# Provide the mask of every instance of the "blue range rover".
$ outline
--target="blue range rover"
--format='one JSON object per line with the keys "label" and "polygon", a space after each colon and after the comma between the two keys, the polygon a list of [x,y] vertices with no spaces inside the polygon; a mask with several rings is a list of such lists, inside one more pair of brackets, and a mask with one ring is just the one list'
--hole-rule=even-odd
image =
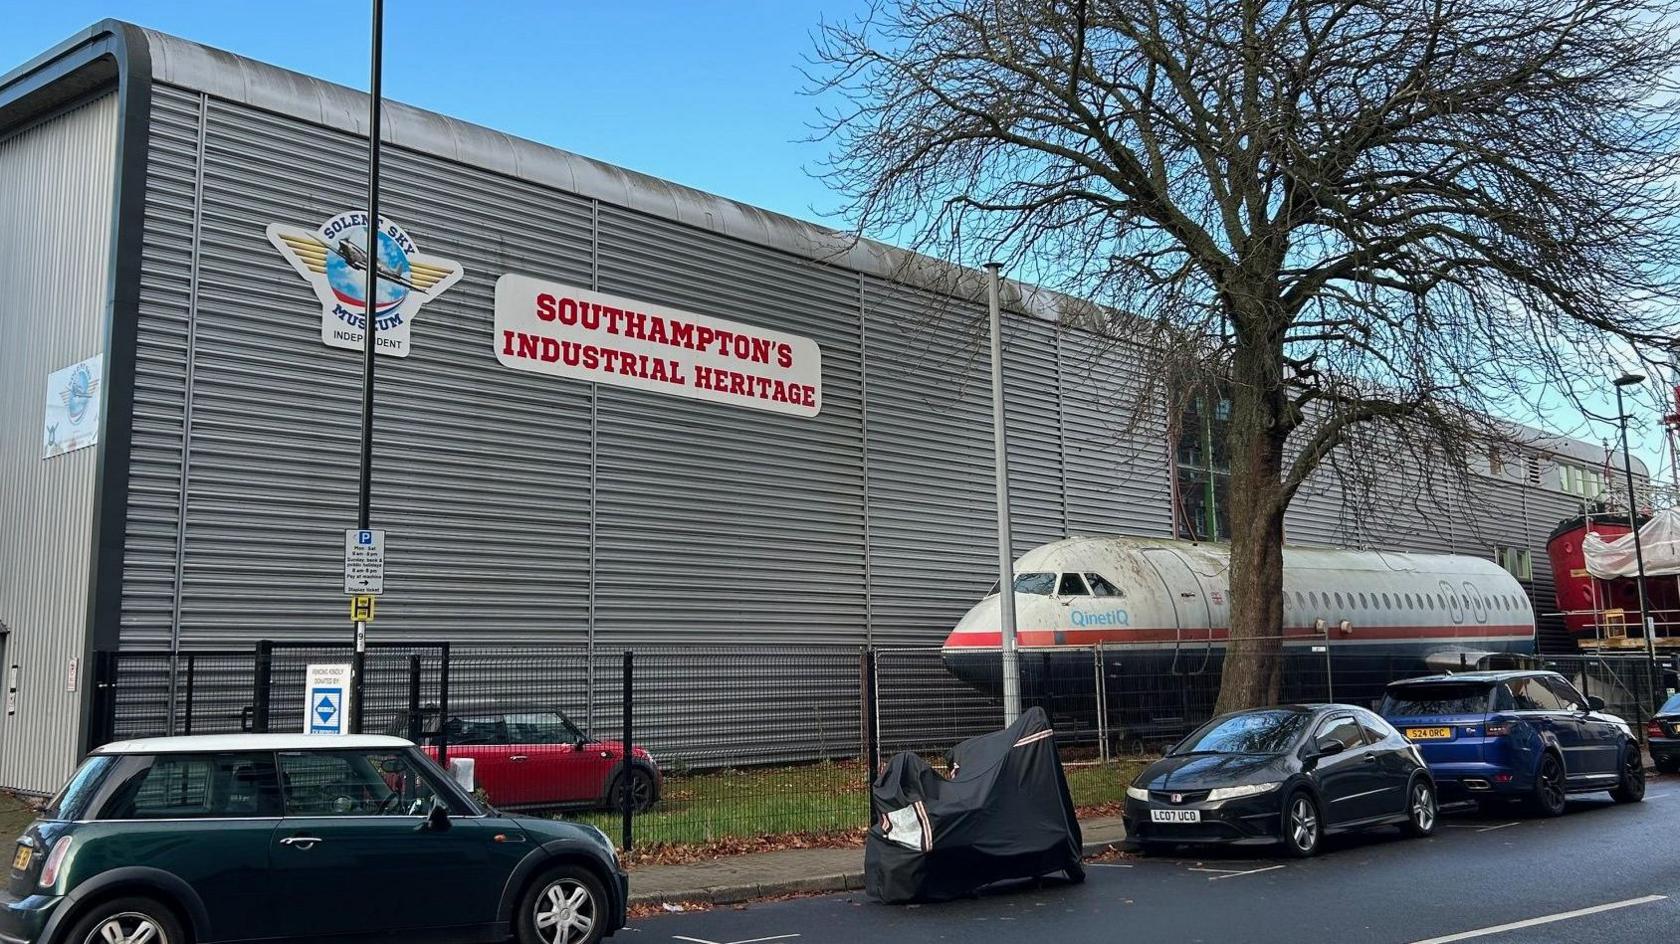
{"label": "blue range rover", "polygon": [[1645,772],[1639,744],[1624,720],[1604,712],[1601,698],[1583,696],[1562,674],[1540,671],[1501,671],[1432,676],[1389,684],[1378,712],[1419,748],[1444,799],[1523,799],[1541,815],[1561,815],[1569,794],[1608,791],[1617,802],[1638,802],[1645,794]]}

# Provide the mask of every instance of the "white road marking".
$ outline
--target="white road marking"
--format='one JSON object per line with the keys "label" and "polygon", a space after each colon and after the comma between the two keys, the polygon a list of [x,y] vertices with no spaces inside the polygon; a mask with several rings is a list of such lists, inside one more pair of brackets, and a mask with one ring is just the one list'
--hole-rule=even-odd
{"label": "white road marking", "polygon": [[1668,897],[1660,894],[1640,897],[1510,923],[1411,942],[1411,944],[1446,944],[1575,918],[1664,900]]}
{"label": "white road marking", "polygon": [[688,942],[692,944],[761,944],[767,942],[798,938],[800,934],[795,933],[764,937],[734,942],[715,942],[685,936],[673,935],[673,939]]}
{"label": "white road marking", "polygon": [[1643,799],[1649,800],[1665,798],[1674,795],[1671,793],[1660,793],[1662,794],[1648,795]]}
{"label": "white road marking", "polygon": [[1479,824],[1471,823],[1464,824],[1456,823],[1450,823],[1446,824],[1441,824],[1448,828],[1471,829],[1478,829],[1482,828]]}
{"label": "white road marking", "polygon": [[1194,867],[1189,867],[1187,871],[1198,872],[1229,873],[1230,874],[1243,874],[1250,870]]}
{"label": "white road marking", "polygon": [[1086,863],[1086,867],[1111,868],[1118,868],[1129,869],[1134,867],[1133,865],[1116,863]]}
{"label": "white road marking", "polygon": [[1476,830],[1479,832],[1484,832],[1497,830],[1519,825],[1521,822],[1514,821],[1507,823],[1479,828]]}
{"label": "white road marking", "polygon": [[1224,875],[1210,876],[1209,881],[1216,881],[1287,868],[1285,865],[1276,865],[1274,866],[1266,867]]}

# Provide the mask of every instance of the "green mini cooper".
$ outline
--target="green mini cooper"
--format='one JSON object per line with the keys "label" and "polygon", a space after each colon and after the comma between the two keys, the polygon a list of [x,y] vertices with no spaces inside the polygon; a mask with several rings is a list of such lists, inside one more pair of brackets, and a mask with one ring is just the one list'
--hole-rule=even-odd
{"label": "green mini cooper", "polygon": [[484,808],[408,740],[380,736],[237,735],[163,738],[111,744],[94,752],[16,845],[6,896],[0,902],[0,942],[38,944],[177,944],[263,940],[358,941],[376,937],[406,940],[497,941],[515,938],[522,944],[594,944],[623,926],[628,884],[610,839],[593,827],[542,819],[512,818]]}

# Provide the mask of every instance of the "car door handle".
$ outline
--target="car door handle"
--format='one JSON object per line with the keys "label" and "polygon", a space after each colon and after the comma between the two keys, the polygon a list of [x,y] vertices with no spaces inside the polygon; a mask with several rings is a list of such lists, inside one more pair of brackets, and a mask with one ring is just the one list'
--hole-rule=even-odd
{"label": "car door handle", "polygon": [[284,838],[280,841],[282,845],[290,846],[294,845],[302,851],[307,851],[315,845],[323,841],[320,838],[307,836],[292,836]]}
{"label": "car door handle", "polygon": [[512,755],[507,759],[512,763],[518,763],[528,761],[528,755],[520,754],[518,755]]}
{"label": "car door handle", "polygon": [[1364,756],[1364,761],[1367,763],[1374,763],[1378,761],[1378,758],[1376,754],[1368,752]]}

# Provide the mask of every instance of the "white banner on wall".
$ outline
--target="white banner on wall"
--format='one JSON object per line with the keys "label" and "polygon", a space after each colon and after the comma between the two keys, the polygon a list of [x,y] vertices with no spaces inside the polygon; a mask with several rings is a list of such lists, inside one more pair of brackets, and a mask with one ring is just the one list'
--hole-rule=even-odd
{"label": "white banner on wall", "polygon": [[495,349],[498,360],[511,369],[807,417],[821,412],[821,352],[815,340],[516,274],[505,274],[497,281],[494,313]]}
{"label": "white banner on wall", "polygon": [[102,406],[102,359],[102,353],[49,374],[46,391],[42,447],[42,458],[46,459],[97,444]]}

